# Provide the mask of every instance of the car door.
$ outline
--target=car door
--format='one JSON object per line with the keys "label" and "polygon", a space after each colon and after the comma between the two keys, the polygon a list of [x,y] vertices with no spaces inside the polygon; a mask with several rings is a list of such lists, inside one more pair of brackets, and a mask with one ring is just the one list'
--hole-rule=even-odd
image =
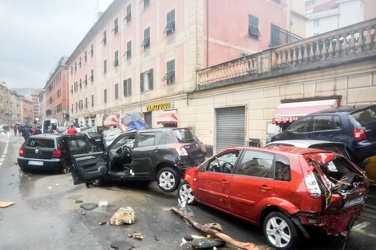
{"label": "car door", "polygon": [[233,167],[236,163],[237,159],[239,155],[239,150],[233,150],[224,152],[223,154],[217,155],[211,158],[206,164],[202,171],[198,172],[196,179],[196,183],[197,187],[196,195],[197,199],[206,204],[227,211],[229,208],[228,195],[228,191],[231,180],[233,175],[232,172]]}
{"label": "car door", "polygon": [[136,142],[132,152],[132,158],[131,169],[134,174],[134,178],[149,177],[154,176],[154,168],[160,161],[163,157],[165,144],[164,141],[163,132],[157,131],[148,131],[144,130],[146,131],[139,132],[136,138]]}
{"label": "car door", "polygon": [[102,147],[91,140],[85,136],[74,136],[72,137],[68,137],[63,140],[63,142],[67,149],[71,164],[71,170],[73,181],[75,185],[88,182],[102,178],[107,174],[108,170],[106,162],[104,158],[104,152]]}
{"label": "car door", "polygon": [[252,221],[257,221],[257,217],[261,207],[263,207],[267,202],[268,198],[273,197],[273,184],[274,186],[272,166],[274,154],[247,149],[243,151],[236,167],[228,189],[229,204],[230,212],[236,215]]}

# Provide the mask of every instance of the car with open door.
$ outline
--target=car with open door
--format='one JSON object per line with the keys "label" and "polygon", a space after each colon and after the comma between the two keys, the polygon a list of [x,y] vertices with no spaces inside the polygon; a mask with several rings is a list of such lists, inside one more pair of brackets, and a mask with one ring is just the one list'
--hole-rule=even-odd
{"label": "car with open door", "polygon": [[203,144],[198,139],[190,129],[186,128],[159,128],[157,129],[147,129],[121,134],[106,148],[83,134],[78,133],[65,139],[69,153],[72,165],[71,170],[73,177],[74,184],[86,183],[99,185],[107,180],[114,181],[157,181],[160,188],[166,192],[174,192],[179,186],[182,174],[186,169],[201,164],[205,159],[206,150]]}
{"label": "car with open door", "polygon": [[329,235],[337,235],[341,233],[349,232],[352,226],[361,213],[368,195],[369,181],[364,171],[341,154],[312,148],[299,148],[288,146],[278,146],[270,148],[246,147],[235,147],[226,149],[213,156],[197,167],[188,169],[184,172],[183,179],[178,190],[178,196],[181,202],[190,205],[197,202],[208,206],[262,227],[268,243],[275,249],[295,249],[303,237],[308,238],[314,230]]}

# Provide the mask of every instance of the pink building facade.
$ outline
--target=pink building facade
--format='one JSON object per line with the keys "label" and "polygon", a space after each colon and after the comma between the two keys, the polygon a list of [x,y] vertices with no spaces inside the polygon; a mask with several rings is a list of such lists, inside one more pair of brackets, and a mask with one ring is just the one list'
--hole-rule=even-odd
{"label": "pink building facade", "polygon": [[107,10],[85,36],[67,61],[69,69],[69,107],[70,119],[80,123],[86,123],[90,125],[102,125],[104,119],[107,115],[116,113],[123,114],[139,111],[144,113],[150,127],[157,127],[159,114],[167,110],[174,110],[179,118],[176,126],[189,126],[189,115],[191,111],[187,94],[196,88],[196,71],[208,67],[267,49],[288,42],[288,38],[282,31],[287,30],[286,0],[187,0],[183,1],[165,0],[130,0],[126,1],[114,0]]}

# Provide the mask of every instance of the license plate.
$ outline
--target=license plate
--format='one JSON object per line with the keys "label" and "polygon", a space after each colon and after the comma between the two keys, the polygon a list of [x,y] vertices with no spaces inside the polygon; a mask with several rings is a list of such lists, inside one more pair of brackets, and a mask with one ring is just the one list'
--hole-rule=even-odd
{"label": "license plate", "polygon": [[30,161],[29,160],[28,165],[34,165],[43,166],[43,162],[41,161]]}
{"label": "license plate", "polygon": [[346,202],[345,201],[344,208],[346,208],[360,204],[364,203],[364,196],[361,196],[357,198]]}

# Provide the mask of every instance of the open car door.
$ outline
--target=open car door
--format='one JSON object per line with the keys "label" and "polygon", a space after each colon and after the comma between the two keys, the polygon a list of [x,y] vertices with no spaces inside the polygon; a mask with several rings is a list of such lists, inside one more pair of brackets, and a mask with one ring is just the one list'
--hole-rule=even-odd
{"label": "open car door", "polygon": [[65,139],[64,142],[67,149],[71,164],[71,171],[73,179],[73,183],[76,185],[78,184],[92,182],[99,179],[103,178],[108,172],[108,168],[106,162],[104,158],[104,151],[103,147],[87,137],[83,135],[81,136],[70,136]]}

